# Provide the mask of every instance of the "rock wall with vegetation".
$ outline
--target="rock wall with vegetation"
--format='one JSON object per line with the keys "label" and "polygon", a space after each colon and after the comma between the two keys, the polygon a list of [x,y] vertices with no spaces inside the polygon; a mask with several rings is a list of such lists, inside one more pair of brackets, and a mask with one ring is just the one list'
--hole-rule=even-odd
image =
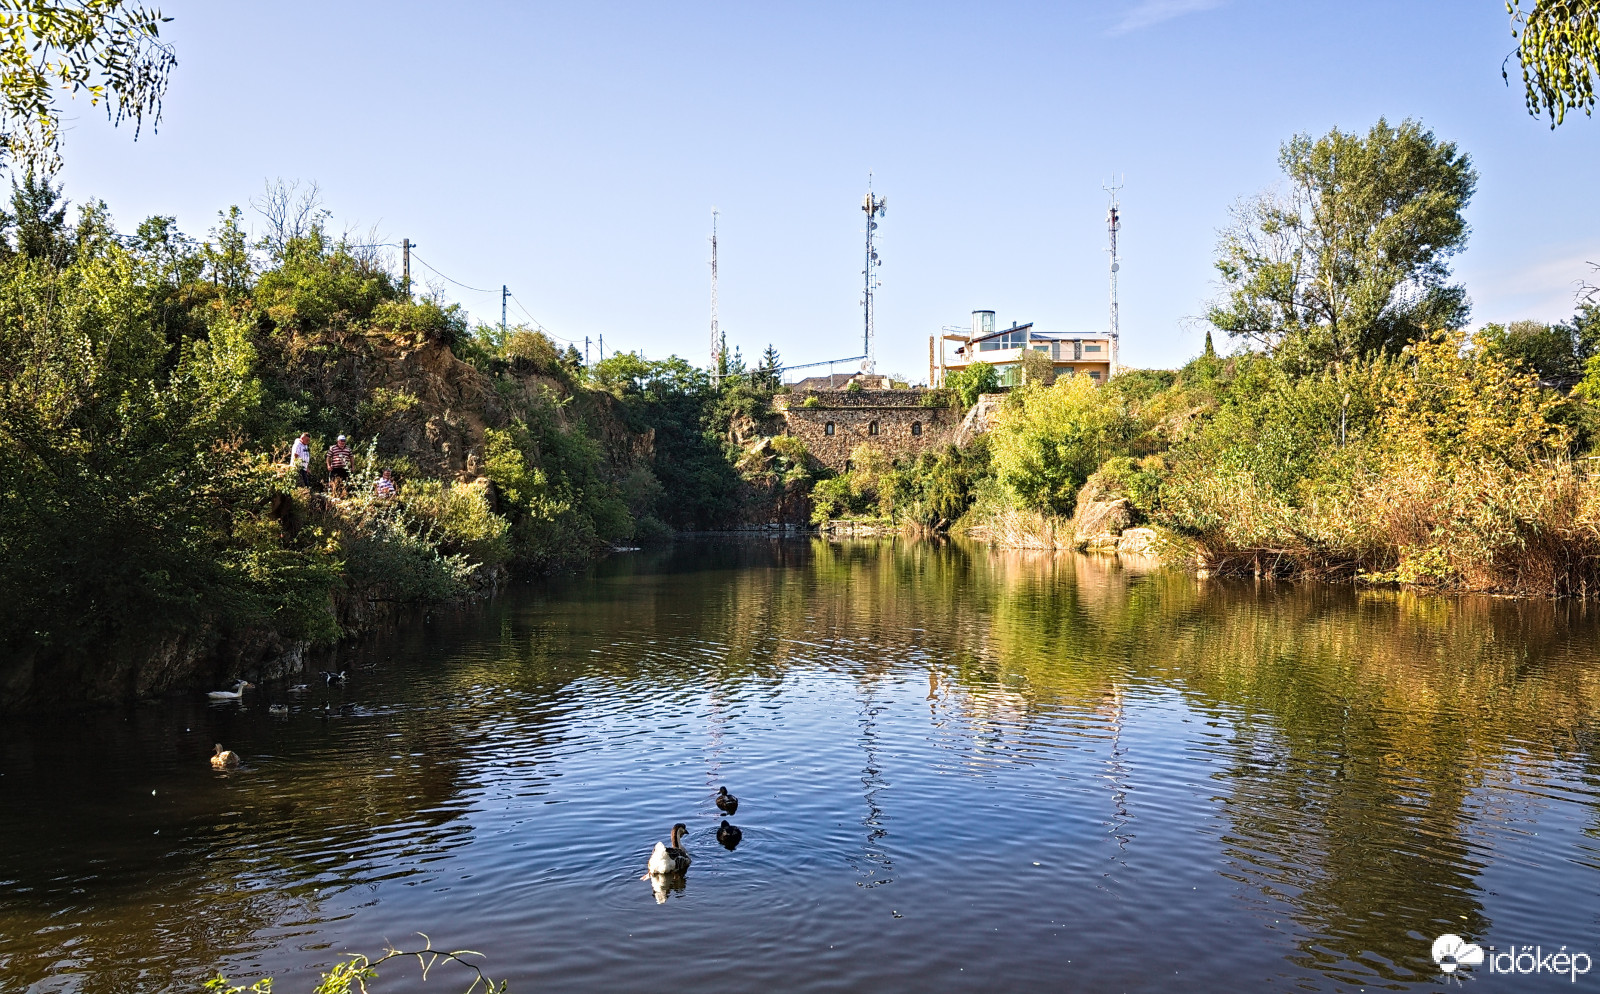
{"label": "rock wall with vegetation", "polygon": [[[732,369],[719,389],[688,363],[617,354],[587,368],[536,330],[469,327],[458,309],[408,294],[382,258],[327,235],[313,206],[272,219],[259,242],[246,239],[239,210],[227,211],[205,241],[190,240],[159,216],[119,235],[103,205],[93,200],[72,211],[50,183],[27,176],[16,185],[0,236],[0,614],[0,709],[123,699],[301,670],[348,636],[437,605],[481,595],[510,575],[575,567],[612,547],[739,521],[747,482],[735,468],[734,422],[766,411],[772,380]],[[350,436],[356,458],[348,494],[328,493],[323,455],[341,432]],[[303,486],[287,464],[290,442],[304,430],[312,435],[312,487]],[[399,482],[398,498],[378,496],[374,484],[384,468]]]}

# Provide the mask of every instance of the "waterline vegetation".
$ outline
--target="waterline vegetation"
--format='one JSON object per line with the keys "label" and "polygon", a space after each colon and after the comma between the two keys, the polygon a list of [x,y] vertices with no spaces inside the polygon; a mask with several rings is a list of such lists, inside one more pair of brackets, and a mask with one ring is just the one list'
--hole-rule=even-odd
{"label": "waterline vegetation", "polygon": [[[1466,244],[1462,213],[1477,182],[1468,157],[1411,120],[1394,127],[1381,120],[1365,134],[1298,135],[1283,146],[1281,163],[1292,194],[1247,199],[1219,241],[1217,265],[1224,291],[1208,320],[1240,346],[1232,356],[1217,355],[1208,332],[1205,353],[1177,371],[1130,371],[1097,388],[1082,376],[1022,385],[1008,393],[989,432],[990,472],[956,486],[968,510],[956,525],[1005,544],[1081,547],[1131,526],[1154,526],[1157,546],[1169,560],[1208,573],[1295,576],[1543,596],[1583,596],[1600,589],[1600,489],[1589,470],[1600,389],[1600,308],[1591,293],[1568,324],[1491,325],[1468,335],[1466,289],[1449,282],[1448,258]],[[818,512],[829,512],[901,469],[858,459],[856,467],[828,486]],[[872,509],[881,517],[914,523],[921,512],[890,497]],[[950,479],[949,465],[924,460],[921,477]]]}

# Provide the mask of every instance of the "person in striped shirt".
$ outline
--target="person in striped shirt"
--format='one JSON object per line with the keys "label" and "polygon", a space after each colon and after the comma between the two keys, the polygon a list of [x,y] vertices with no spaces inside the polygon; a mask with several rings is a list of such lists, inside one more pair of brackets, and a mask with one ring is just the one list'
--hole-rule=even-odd
{"label": "person in striped shirt", "polygon": [[330,487],[336,496],[345,497],[353,455],[345,435],[341,434],[337,439],[336,444],[328,450],[326,458]]}

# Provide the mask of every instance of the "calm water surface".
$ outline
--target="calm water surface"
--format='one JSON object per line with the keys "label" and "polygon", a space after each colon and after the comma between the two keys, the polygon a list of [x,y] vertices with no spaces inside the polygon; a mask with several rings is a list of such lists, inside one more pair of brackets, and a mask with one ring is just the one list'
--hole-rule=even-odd
{"label": "calm water surface", "polygon": [[[685,542],[669,552],[616,558],[588,575],[512,592],[465,618],[435,621],[362,648],[346,685],[297,697],[265,685],[240,705],[187,700],[0,724],[0,991],[191,991],[218,967],[237,980],[276,975],[280,994],[304,990],[340,955],[431,935],[438,946],[477,949],[514,990],[1159,991],[1443,989],[1427,948],[1436,934],[1600,953],[1600,677],[1596,619],[1577,606],[1198,582],[1092,559],[901,543],[849,544]],[[659,896],[639,878],[651,847],[678,820],[690,825],[687,887]],[[1578,980],[1485,975],[1469,978],[1481,991],[1600,989],[1600,970]],[[729,853],[714,841],[716,785],[739,795],[743,845]],[[394,967],[381,990],[454,991],[456,979]],[[239,772],[212,773],[206,756],[219,739],[247,759]]]}

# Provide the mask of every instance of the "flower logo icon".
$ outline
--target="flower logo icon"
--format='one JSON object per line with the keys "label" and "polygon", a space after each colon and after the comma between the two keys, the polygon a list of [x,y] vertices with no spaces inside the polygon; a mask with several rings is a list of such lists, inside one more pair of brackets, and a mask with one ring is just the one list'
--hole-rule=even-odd
{"label": "flower logo icon", "polygon": [[1460,966],[1478,966],[1484,961],[1484,952],[1479,945],[1467,942],[1457,935],[1448,933],[1438,937],[1433,943],[1431,952],[1434,961],[1444,973],[1451,974]]}

